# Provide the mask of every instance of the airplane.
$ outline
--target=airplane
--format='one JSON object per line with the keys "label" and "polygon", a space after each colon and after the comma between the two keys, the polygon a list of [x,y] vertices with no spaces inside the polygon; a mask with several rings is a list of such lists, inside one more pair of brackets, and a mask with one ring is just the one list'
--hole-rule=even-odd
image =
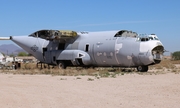
{"label": "airplane", "polygon": [[0,65],[4,65],[6,63],[6,59],[4,55],[0,52]]}
{"label": "airplane", "polygon": [[[12,57],[5,55],[0,52],[0,66],[1,70],[3,67],[11,69],[10,68],[14,69],[13,68],[17,68],[18,63],[23,61],[21,60],[23,59],[20,59],[16,57]],[[16,66],[17,67],[15,67],[15,66]]]}
{"label": "airplane", "polygon": [[160,40],[158,39],[157,35],[153,34],[148,35],[146,34],[138,34],[134,32],[126,30],[102,31],[92,32],[79,32],[68,30],[50,30],[47,29],[43,30],[39,30],[29,35],[23,36],[19,36],[1,37],[0,40],[11,40],[21,47],[30,54],[31,54],[38,60],[43,63],[50,65],[55,65],[62,69],[66,69],[67,66],[98,67],[133,67],[137,68],[137,71],[142,72],[148,72],[148,65],[154,65],[160,63],[162,59],[164,51],[164,47]]}

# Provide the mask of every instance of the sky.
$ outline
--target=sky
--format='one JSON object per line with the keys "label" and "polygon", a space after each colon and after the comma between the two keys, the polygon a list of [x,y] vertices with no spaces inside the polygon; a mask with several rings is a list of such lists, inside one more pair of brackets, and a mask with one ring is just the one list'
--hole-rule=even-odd
{"label": "sky", "polygon": [[[15,35],[16,36],[24,35],[28,35],[38,30],[45,29],[69,30],[80,31],[96,31],[119,30],[130,30],[138,33],[142,33],[151,34],[153,33],[157,35],[163,44],[166,50],[170,53],[176,51],[180,51],[180,0],[0,0],[0,35],[2,37]],[[3,44],[7,44],[14,43],[10,41],[0,41],[0,45]]]}

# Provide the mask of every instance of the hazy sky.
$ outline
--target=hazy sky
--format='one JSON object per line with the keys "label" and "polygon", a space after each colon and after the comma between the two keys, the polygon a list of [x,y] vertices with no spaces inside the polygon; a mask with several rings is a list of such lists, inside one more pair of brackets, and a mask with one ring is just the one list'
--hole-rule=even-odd
{"label": "hazy sky", "polygon": [[[172,52],[176,51],[180,51],[180,0],[0,0],[0,36],[21,35],[26,35],[41,29],[57,29],[81,31],[93,31],[116,30],[120,30],[125,29],[134,31],[138,33],[145,33],[149,34],[154,33],[158,36],[164,45],[166,50]],[[0,44],[8,43],[14,43],[9,41],[0,41]]]}

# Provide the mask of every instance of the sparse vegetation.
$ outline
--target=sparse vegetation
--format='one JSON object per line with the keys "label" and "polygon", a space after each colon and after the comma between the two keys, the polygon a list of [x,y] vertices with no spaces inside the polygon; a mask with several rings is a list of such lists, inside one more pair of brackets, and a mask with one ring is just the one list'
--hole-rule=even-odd
{"label": "sparse vegetation", "polygon": [[28,56],[28,54],[24,52],[20,52],[19,51],[18,56]]}
{"label": "sparse vegetation", "polygon": [[67,78],[60,78],[60,80],[67,80]]}
{"label": "sparse vegetation", "polygon": [[76,79],[81,79],[81,77],[77,77]]}
{"label": "sparse vegetation", "polygon": [[122,72],[121,75],[124,75],[124,72]]}
{"label": "sparse vegetation", "polygon": [[177,52],[173,52],[172,55],[172,59],[175,60],[180,60],[180,51],[175,51]]}
{"label": "sparse vegetation", "polygon": [[82,67],[69,67],[65,70],[62,70],[52,66],[48,68],[48,66],[47,65],[43,65],[43,69],[39,68],[36,67],[36,63],[21,63],[21,68],[16,70],[8,69],[9,68],[5,69],[3,67],[0,71],[2,73],[23,74],[23,75],[28,74],[32,75],[37,74],[45,74],[50,75],[71,76],[79,76],[75,79],[80,79],[79,75],[80,76],[84,76],[86,75],[91,76],[95,76],[96,79],[105,78],[115,78],[118,76],[120,76],[128,74],[132,74],[136,73],[141,75],[145,75],[145,74],[149,75],[156,74],[163,74],[169,72],[176,73],[180,73],[180,60],[173,61],[168,59],[164,59],[160,64],[149,66],[149,71],[146,73],[137,72],[134,68],[101,68],[103,67],[95,68],[90,68],[86,69]]}
{"label": "sparse vegetation", "polygon": [[92,78],[88,78],[87,81],[94,81],[94,79]]}

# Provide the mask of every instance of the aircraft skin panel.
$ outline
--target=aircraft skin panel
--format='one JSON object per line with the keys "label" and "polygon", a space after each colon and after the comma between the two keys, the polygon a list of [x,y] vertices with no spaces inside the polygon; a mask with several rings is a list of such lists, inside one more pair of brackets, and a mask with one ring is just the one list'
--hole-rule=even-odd
{"label": "aircraft skin panel", "polygon": [[[91,43],[89,45],[89,51],[87,52],[91,57],[93,61],[92,64],[95,65],[101,65],[101,66],[105,65],[110,66],[116,64],[114,63],[115,59],[115,56],[114,58],[115,53],[114,48],[116,39],[114,36],[115,32],[114,31],[112,32],[106,32],[108,33],[100,32],[92,32],[91,34],[91,32],[87,35],[83,37],[87,37],[82,39],[81,40],[81,41],[79,45],[79,49],[81,50],[85,50],[85,46],[87,43]],[[113,42],[114,44],[112,44]],[[109,35],[110,34],[112,35]],[[109,63],[106,63],[107,62]]]}
{"label": "aircraft skin panel", "polygon": [[139,42],[135,42],[137,41],[134,39],[128,39],[130,40],[125,40],[127,41],[123,43],[124,48],[123,46],[122,49],[120,51],[122,55],[119,56],[122,56],[122,62],[123,64],[121,65],[125,66],[127,65],[128,66],[133,66],[137,64],[143,65],[142,64],[139,59]]}
{"label": "aircraft skin panel", "polygon": [[[127,65],[127,64],[131,66],[130,62],[131,61],[126,58],[128,57],[123,55],[127,55],[125,54],[129,53],[129,49],[130,49],[133,47],[131,46],[130,47],[128,42],[127,44],[127,45],[122,45],[122,42],[125,40],[126,42],[129,39],[124,39],[124,37],[122,37],[119,39],[119,37],[114,37],[114,35],[108,35],[104,36],[103,37],[104,33],[98,33],[98,35],[94,33],[90,33],[93,34],[95,35],[90,35],[90,36],[81,41],[79,49],[84,50],[84,48],[83,46],[88,42],[94,45],[90,45],[95,47],[94,48],[90,50],[89,50],[88,54],[89,53],[91,57],[92,58],[94,59],[93,64],[93,65],[106,66],[123,66]],[[117,53],[117,51],[115,48],[115,46],[119,45],[117,43],[120,43],[120,48],[119,48]],[[122,49],[121,50],[122,46],[124,46],[127,48]],[[130,44],[136,41],[135,40],[134,38],[133,42],[130,42]],[[117,41],[118,39],[121,40],[121,42]],[[127,59],[129,61],[126,63]],[[138,52],[138,49],[137,50],[136,52]],[[138,46],[136,47],[138,48]],[[129,56],[131,56],[130,54]],[[99,35],[100,34],[102,35]],[[122,62],[124,63],[121,63]]]}
{"label": "aircraft skin panel", "polygon": [[[88,35],[91,37],[101,38],[102,40],[102,37],[114,37],[114,35],[119,31],[100,31],[96,32],[88,32]],[[81,35],[81,34],[80,33],[80,35]]]}
{"label": "aircraft skin panel", "polygon": [[[112,39],[108,39],[100,42],[95,43],[94,46],[94,59],[95,59],[97,64],[100,65],[105,65],[112,66],[116,64],[117,63],[113,61],[117,61],[115,59],[115,53],[114,49],[115,43],[115,40]],[[114,44],[110,44],[113,43],[114,43]]]}
{"label": "aircraft skin panel", "polygon": [[[116,41],[115,48],[115,58],[118,65],[122,64],[121,63],[121,61],[117,58],[119,58],[118,54],[121,52],[119,52],[121,49],[123,44],[121,43],[117,43]],[[118,40],[118,39],[117,38],[117,40]]]}
{"label": "aircraft skin panel", "polygon": [[[94,45],[94,49],[89,52],[90,56],[94,58],[93,66],[94,65],[105,66],[130,66],[128,67],[139,65],[147,65],[152,63],[152,57],[151,52],[147,50],[147,47],[150,51],[151,50],[153,49],[149,49],[153,46],[151,46],[148,48],[147,43],[148,42],[138,42],[136,38],[125,37],[121,37],[115,38],[112,36],[114,35],[110,36],[109,35],[103,36],[103,34],[99,33],[97,34],[102,34],[97,37],[98,36],[94,33],[95,34],[88,37],[83,40],[80,46],[81,46],[85,45],[86,41],[89,42]],[[120,44],[119,46],[118,53],[117,50],[114,48],[116,48],[118,44]],[[144,51],[142,50],[142,46],[146,46]],[[83,47],[80,47],[81,50],[84,50]],[[103,37],[103,39],[101,38],[99,37]],[[93,50],[93,54],[92,56],[92,52]],[[93,39],[96,38],[95,40]]]}
{"label": "aircraft skin panel", "polygon": [[83,61],[84,65],[91,65],[92,62],[90,57],[86,52],[79,50],[63,50],[63,52],[62,50],[58,56],[57,54],[57,60],[71,60],[73,64],[78,65],[79,64],[77,60],[77,59],[81,59]]}
{"label": "aircraft skin panel", "polygon": [[[80,36],[77,40],[79,44],[78,49],[84,51],[85,51],[85,47],[88,42],[89,44],[89,49],[87,53],[90,55],[92,62],[91,64],[93,65],[102,66],[130,66],[128,67],[139,65],[146,65],[151,63],[152,61],[148,62],[152,56],[150,56],[151,54],[148,54],[152,52],[145,51],[141,51],[141,47],[140,46],[142,43],[137,41],[136,42],[136,38],[124,37],[114,37],[114,33],[115,33],[114,31],[109,33],[108,32],[104,33],[105,32],[95,32],[91,33],[91,31],[89,34]],[[118,53],[115,48],[120,42],[120,46],[119,51]],[[149,57],[148,58],[146,57],[147,53]],[[143,43],[143,44],[145,43],[146,45],[146,42]],[[82,41],[79,41],[80,40]]]}

